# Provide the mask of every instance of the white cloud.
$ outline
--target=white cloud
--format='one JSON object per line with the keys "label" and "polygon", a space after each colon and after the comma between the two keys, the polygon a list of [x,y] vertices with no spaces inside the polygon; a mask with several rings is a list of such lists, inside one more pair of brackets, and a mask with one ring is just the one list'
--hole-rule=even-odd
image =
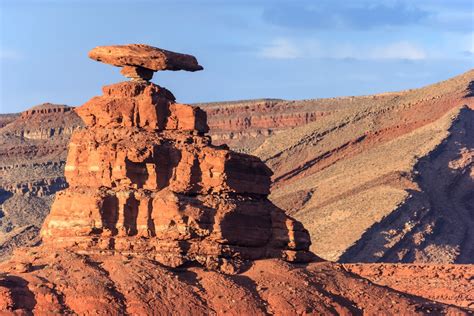
{"label": "white cloud", "polygon": [[468,37],[468,43],[467,52],[468,52],[472,55],[474,55],[474,32],[472,32]]}
{"label": "white cloud", "polygon": [[397,42],[381,47],[377,47],[368,55],[373,59],[394,59],[417,60],[421,60],[426,58],[427,56],[426,52],[421,48],[414,44],[407,42]]}
{"label": "white cloud", "polygon": [[267,45],[262,48],[259,52],[259,54],[261,57],[273,59],[292,59],[296,58],[301,57],[301,53],[294,43],[287,39],[282,38],[275,39]]}
{"label": "white cloud", "polygon": [[258,55],[265,58],[280,59],[311,58],[353,59],[366,60],[387,60],[392,59],[415,60],[421,60],[427,58],[427,54],[424,49],[415,44],[404,41],[375,46],[373,45],[356,45],[349,43],[328,43],[322,44],[318,41],[313,39],[308,39],[292,40],[285,38],[277,38],[270,42],[270,44],[264,46],[258,51]]}

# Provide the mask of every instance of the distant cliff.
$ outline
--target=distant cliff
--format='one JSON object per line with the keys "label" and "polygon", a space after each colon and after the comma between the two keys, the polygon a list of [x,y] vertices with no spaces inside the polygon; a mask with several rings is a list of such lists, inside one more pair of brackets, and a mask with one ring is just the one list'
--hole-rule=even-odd
{"label": "distant cliff", "polygon": [[71,107],[46,103],[32,108],[20,114],[4,115],[0,116],[0,258],[8,256],[14,248],[20,245],[29,245],[37,242],[37,234],[54,198],[56,192],[65,188],[67,184],[64,179],[64,163],[66,156],[66,147],[73,130],[81,126],[82,122]]}

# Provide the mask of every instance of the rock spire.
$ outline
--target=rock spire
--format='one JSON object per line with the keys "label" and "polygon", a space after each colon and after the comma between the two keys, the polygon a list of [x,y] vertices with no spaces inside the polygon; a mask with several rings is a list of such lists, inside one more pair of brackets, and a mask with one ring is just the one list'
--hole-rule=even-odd
{"label": "rock spire", "polygon": [[[302,224],[288,216],[268,200],[271,171],[259,158],[231,151],[225,146],[213,146],[207,133],[206,113],[197,107],[178,103],[171,92],[155,84],[138,81],[130,81],[104,86],[102,96],[94,97],[76,110],[87,126],[75,132],[70,141],[65,173],[69,187],[58,194],[41,232],[44,244],[71,249],[84,253],[115,253],[150,258],[170,267],[176,267],[189,262],[196,262],[206,267],[231,273],[238,271],[247,260],[267,258],[283,258],[289,261],[308,262],[316,257],[309,251],[310,236]],[[154,70],[196,70],[200,67],[194,57],[169,52],[147,46],[128,45],[115,49],[96,48],[89,54],[110,64],[136,67],[140,64]],[[126,56],[125,52],[137,52],[130,47],[165,53],[155,58],[131,53]]]}

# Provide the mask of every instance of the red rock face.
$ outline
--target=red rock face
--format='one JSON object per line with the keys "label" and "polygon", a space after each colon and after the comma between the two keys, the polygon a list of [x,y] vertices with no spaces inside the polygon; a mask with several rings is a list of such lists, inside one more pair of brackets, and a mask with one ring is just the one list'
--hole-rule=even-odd
{"label": "red rock face", "polygon": [[233,152],[223,147],[212,146],[209,136],[203,135],[208,130],[205,113],[198,108],[177,103],[169,91],[156,85],[137,82],[125,82],[105,87],[103,96],[94,98],[76,110],[88,127],[74,133],[70,143],[65,173],[69,188],[58,195],[41,233],[44,243],[87,253],[121,253],[150,258],[168,266],[174,267],[193,261],[213,269],[234,272],[247,260],[275,257],[293,261],[308,261],[315,257],[308,251],[310,244],[309,235],[302,225],[289,217],[268,200],[271,172],[261,160],[253,156]]}
{"label": "red rock face", "polygon": [[180,129],[181,130],[191,131],[195,130],[199,132],[204,133],[208,131],[205,112],[197,108],[185,105],[175,103],[175,99],[171,92],[156,85],[139,82],[124,82],[104,87],[103,90],[104,95],[92,99],[81,107],[76,110],[87,126],[104,127],[102,128],[137,127],[152,131],[165,129],[172,130]]}

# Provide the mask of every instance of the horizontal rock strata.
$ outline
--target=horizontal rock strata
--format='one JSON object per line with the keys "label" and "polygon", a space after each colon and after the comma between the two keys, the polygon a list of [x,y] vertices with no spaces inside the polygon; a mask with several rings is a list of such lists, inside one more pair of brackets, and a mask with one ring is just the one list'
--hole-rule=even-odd
{"label": "horizontal rock strata", "polygon": [[73,133],[70,141],[65,173],[69,188],[59,193],[41,232],[45,245],[70,249],[83,253],[117,253],[150,258],[168,266],[176,267],[192,261],[207,267],[231,273],[239,270],[247,260],[275,257],[290,261],[307,262],[316,257],[308,251],[311,242],[308,233],[300,223],[285,215],[284,211],[276,207],[267,199],[272,172],[261,160],[253,156],[230,151],[226,146],[213,146],[207,133],[206,113],[196,107],[177,103],[169,91],[157,85],[138,81],[130,81],[104,87],[102,96],[93,98],[76,110],[87,127]]}

